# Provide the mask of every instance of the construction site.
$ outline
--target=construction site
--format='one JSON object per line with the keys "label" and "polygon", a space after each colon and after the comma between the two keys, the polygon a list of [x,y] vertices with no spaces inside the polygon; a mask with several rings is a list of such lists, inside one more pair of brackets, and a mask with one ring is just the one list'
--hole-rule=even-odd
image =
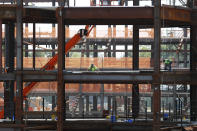
{"label": "construction site", "polygon": [[0,0],[0,131],[112,131],[197,131],[197,0]]}

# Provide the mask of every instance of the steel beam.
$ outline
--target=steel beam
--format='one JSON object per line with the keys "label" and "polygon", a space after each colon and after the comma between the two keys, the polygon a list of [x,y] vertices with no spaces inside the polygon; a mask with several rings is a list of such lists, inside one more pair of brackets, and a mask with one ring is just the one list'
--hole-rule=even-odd
{"label": "steel beam", "polygon": [[35,53],[36,40],[36,25],[37,24],[33,23],[33,60],[32,58],[33,62],[32,61],[33,65],[33,67],[34,71],[36,67],[35,64],[36,66],[35,59],[35,55],[36,51]]}
{"label": "steel beam", "polygon": [[93,111],[97,111],[97,99],[98,97],[97,96],[93,96]]}
{"label": "steel beam", "polygon": [[[23,70],[23,24],[22,20],[23,8],[23,0],[17,0],[17,12],[16,10],[17,18],[16,28],[17,30],[16,35],[16,39],[17,47],[16,45],[17,50],[16,61],[16,68],[17,72]],[[23,82],[23,78],[22,74],[17,74],[16,77],[16,109],[15,120],[16,124],[22,124],[23,114]],[[22,129],[17,129],[18,131]]]}
{"label": "steel beam", "polygon": [[[133,39],[131,38],[110,38],[110,41],[109,38],[87,38],[86,41],[89,45],[92,45],[96,43],[99,45],[107,45],[109,42],[111,46],[111,43],[115,43],[115,45],[131,45],[129,44],[133,43]],[[37,38],[36,40],[36,44],[39,45],[57,45],[57,38]],[[180,43],[181,39],[179,38],[162,38],[161,40],[161,44],[169,45],[172,44],[176,44],[178,45]],[[139,45],[153,45],[151,44],[155,41],[154,40],[153,38],[140,38],[139,43]],[[32,39],[30,38],[24,38],[24,41],[28,42],[33,43]],[[190,40],[191,39],[187,38],[182,39],[187,43],[188,46],[190,44]],[[81,45],[84,44],[82,43],[84,42],[81,42],[77,44]],[[66,39],[66,42],[71,39],[67,38],[69,39]],[[109,51],[110,53],[110,48]]]}
{"label": "steel beam", "polygon": [[[139,25],[133,25],[133,70],[139,70]],[[134,83],[132,87],[132,115],[134,119],[138,117],[139,113],[139,104],[140,100],[139,95],[139,88],[138,84]],[[134,0],[133,3],[134,6],[139,6],[139,0]]]}
{"label": "steel beam", "polygon": [[154,91],[153,94],[153,131],[160,131],[160,110],[161,102],[160,85],[160,53],[161,29],[161,18],[160,14],[161,4],[161,0],[155,0],[154,3],[154,51],[154,65],[153,82],[152,87]]}
{"label": "steel beam", "polygon": [[86,115],[89,115],[89,97],[90,96],[86,95]]}
{"label": "steel beam", "polygon": [[[197,70],[197,44],[196,45],[197,41],[197,25],[193,25],[192,27],[191,25],[191,34],[190,39],[191,37],[190,53],[190,71],[193,72]],[[196,121],[197,119],[197,97],[196,92],[197,94],[197,90],[196,88],[197,84],[190,84],[190,95],[191,109],[190,113],[191,115],[191,119],[192,121]],[[195,77],[194,79],[196,79]]]}
{"label": "steel beam", "polygon": [[107,106],[108,104],[108,110],[110,114],[111,112],[111,96],[108,96],[108,102]]}
{"label": "steel beam", "polygon": [[[128,24],[153,25],[152,21],[154,17],[154,9],[151,7],[130,7],[126,8],[122,7],[115,8],[117,7],[112,7],[106,8],[102,7],[96,8],[98,7],[93,8],[89,7],[85,8],[84,7],[80,8],[65,8],[65,14],[66,14],[64,19],[67,20],[66,24],[79,24],[79,19],[81,24],[110,24],[114,25],[121,24]],[[191,21],[191,11],[189,10],[180,9],[176,8],[168,7],[162,7],[161,9],[161,13],[162,17],[161,18],[165,20],[165,25],[172,25],[171,21],[175,22],[176,21],[180,23],[177,23],[178,24],[183,22],[184,24],[192,22]]]}
{"label": "steel beam", "polygon": [[[9,21],[9,23],[5,25],[5,57],[5,69],[6,73],[13,73],[14,69],[15,61],[14,63],[15,51],[15,47],[14,30],[14,23],[10,23]],[[7,118],[7,117],[11,119],[13,118],[15,110],[14,112],[14,81],[7,81],[5,82],[4,83],[4,113],[4,117]]]}
{"label": "steel beam", "polygon": [[57,131],[62,131],[64,130],[65,112],[65,84],[63,78],[63,71],[65,68],[65,42],[64,44],[65,38],[65,25],[63,19],[64,15],[63,8],[61,7],[57,9],[58,25],[58,71],[57,82],[58,86],[57,91],[57,118],[58,116],[57,125]]}
{"label": "steel beam", "polygon": [[[64,8],[65,16],[64,15],[65,24],[68,25],[82,25],[86,24],[95,25],[125,25],[125,24],[129,25],[133,24],[148,25],[153,25],[154,8],[152,7],[127,7],[129,8],[121,7],[93,7],[95,8],[89,7],[80,7],[78,8],[70,7],[68,8]],[[180,8],[166,7],[162,7],[161,10],[161,17],[163,21],[165,26],[189,26],[191,23],[191,10]],[[41,23],[55,23],[57,22],[54,8],[35,8],[26,7],[24,10],[23,18],[23,22],[29,23],[34,21]],[[2,19],[5,21],[13,20],[14,22],[16,19],[16,6],[12,5],[5,5],[0,5],[0,19]]]}
{"label": "steel beam", "polygon": [[[73,72],[71,71],[64,72],[64,81],[67,83],[118,83],[131,84],[135,82],[140,83],[149,84],[153,83],[153,72],[149,71],[145,71],[135,72],[131,71],[127,70],[129,71],[100,71],[96,72],[76,71]],[[176,71],[174,72],[161,72],[161,75],[160,84],[195,84],[197,83],[195,79],[197,77],[197,73],[195,72],[181,71]],[[51,71],[23,71],[24,81],[57,81],[57,72],[55,71],[49,72]],[[0,81],[9,80],[14,80],[15,78],[15,74],[11,73],[5,75],[1,74],[0,75]]]}

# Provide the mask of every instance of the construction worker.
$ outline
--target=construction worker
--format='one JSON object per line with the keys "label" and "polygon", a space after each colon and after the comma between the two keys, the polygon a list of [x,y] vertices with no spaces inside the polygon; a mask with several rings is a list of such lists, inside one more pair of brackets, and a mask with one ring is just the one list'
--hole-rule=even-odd
{"label": "construction worker", "polygon": [[165,59],[163,60],[164,64],[164,69],[167,70],[171,71],[171,69],[172,61],[168,59]]}
{"label": "construction worker", "polygon": [[98,71],[98,69],[94,64],[90,64],[92,65],[88,68],[88,71]]}
{"label": "construction worker", "polygon": [[10,68],[6,66],[5,69],[5,73],[9,73],[10,69]]}
{"label": "construction worker", "polygon": [[119,6],[123,6],[124,4],[124,0],[119,0]]}

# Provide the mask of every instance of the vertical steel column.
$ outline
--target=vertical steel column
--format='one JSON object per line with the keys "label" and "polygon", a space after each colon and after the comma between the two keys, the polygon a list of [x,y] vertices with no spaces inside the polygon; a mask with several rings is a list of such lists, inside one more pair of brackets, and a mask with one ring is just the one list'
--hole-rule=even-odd
{"label": "vertical steel column", "polygon": [[50,45],[52,46],[52,51],[53,49],[52,53],[52,57],[55,56],[55,44]]}
{"label": "vertical steel column", "polygon": [[116,57],[116,45],[114,41],[113,46],[113,57]]}
{"label": "vertical steel column", "polygon": [[124,112],[126,119],[128,115],[128,113],[127,115],[128,111],[128,96],[124,96]]}
{"label": "vertical steel column", "polygon": [[137,25],[133,25],[133,68],[134,70],[138,70],[139,68],[139,26]]}
{"label": "vertical steel column", "polygon": [[58,78],[57,84],[58,82],[57,97],[57,118],[58,116],[57,125],[57,130],[59,131],[63,131],[65,118],[65,85],[63,77],[63,71],[65,68],[65,32],[64,15],[64,9],[65,8],[61,7],[59,8],[58,8],[56,13],[58,18],[58,74],[57,78]]}
{"label": "vertical steel column", "polygon": [[[14,65],[15,47],[14,29],[14,23],[8,22],[5,26],[5,58],[5,67],[7,71],[7,73],[13,73],[14,69]],[[14,112],[14,81],[6,81],[4,84],[4,116],[5,118],[9,117],[11,119],[13,118]]]}
{"label": "vertical steel column", "polygon": [[112,113],[113,115],[117,115],[117,105],[116,96],[113,96],[113,102],[112,109]]}
{"label": "vertical steel column", "polygon": [[36,67],[35,64],[36,66],[35,59],[35,52],[36,38],[36,26],[34,22],[33,25],[33,67],[34,71]]}
{"label": "vertical steel column", "polygon": [[153,49],[154,55],[154,73],[153,82],[152,86],[154,90],[153,95],[153,131],[159,131],[160,129],[160,108],[161,104],[160,99],[161,101],[160,86],[160,53],[160,47],[161,31],[160,14],[161,0],[155,0],[154,3],[154,51]]}
{"label": "vertical steel column", "polygon": [[97,53],[98,47],[96,43],[92,46],[94,46],[94,57],[98,57],[98,51]]}
{"label": "vertical steel column", "polygon": [[84,104],[82,96],[82,91],[83,87],[82,84],[80,84],[79,89],[79,115],[82,116],[83,110],[83,102]]}
{"label": "vertical steel column", "polygon": [[52,111],[55,111],[56,104],[55,100],[55,96],[53,94],[52,99]]}
{"label": "vertical steel column", "polygon": [[[187,68],[187,53],[188,55],[187,50],[187,43],[185,39],[184,41],[184,68]],[[187,38],[187,28],[184,28],[183,30],[184,34],[184,38]]]}
{"label": "vertical steel column", "polygon": [[28,100],[27,98],[25,101],[25,112],[28,112],[29,105]]}
{"label": "vertical steel column", "polygon": [[97,111],[97,96],[93,96],[93,111]]}
{"label": "vertical steel column", "polygon": [[107,49],[107,57],[111,57],[111,41],[108,41],[110,42],[106,45],[108,46]]}
{"label": "vertical steel column", "polygon": [[[17,29],[16,36],[17,49],[16,62],[16,72],[24,70],[23,69],[23,24],[22,20],[23,0],[17,0],[17,4],[16,19],[16,31]],[[22,124],[23,112],[23,81],[23,77],[21,73],[17,73],[16,78],[16,106],[15,123],[18,124]],[[19,128],[18,129],[14,129],[18,131],[22,129]]]}
{"label": "vertical steel column", "polygon": [[[25,23],[25,37],[28,38],[28,23]],[[28,44],[25,44],[25,57],[28,57]],[[27,3],[26,1],[25,6]]]}
{"label": "vertical steel column", "polygon": [[28,44],[25,44],[25,56],[23,57],[28,57]]}
{"label": "vertical steel column", "polygon": [[128,46],[129,45],[125,44],[125,57],[128,57]]}
{"label": "vertical steel column", "polygon": [[[154,63],[154,50],[153,52],[154,48],[154,43],[155,42],[151,43],[151,54],[150,67],[152,67],[153,69]],[[152,6],[154,6],[154,1],[156,0],[151,0],[152,2]]]}
{"label": "vertical steel column", "polygon": [[2,20],[0,20],[0,73],[2,73]]}
{"label": "vertical steel column", "polygon": [[110,113],[111,109],[111,96],[108,96],[108,110]]}
{"label": "vertical steel column", "polygon": [[89,57],[89,53],[90,55],[89,50],[89,43],[86,43],[86,57]]}
{"label": "vertical steel column", "polygon": [[[192,25],[190,29],[191,31],[190,35],[191,33],[190,40],[191,38],[190,49],[190,71],[192,72],[197,70],[197,44],[196,45],[197,41],[197,25]],[[196,96],[197,92],[197,88],[196,87],[197,85],[190,85],[190,106],[191,110],[190,108],[191,121],[196,121],[197,119],[197,94]]]}
{"label": "vertical steel column", "polygon": [[88,117],[89,113],[89,96],[87,94],[86,99],[86,114]]}
{"label": "vertical steel column", "polygon": [[[139,26],[137,25],[133,25],[133,70],[139,70]],[[132,115],[134,119],[138,117],[139,111],[139,104],[140,100],[139,95],[139,88],[138,84],[136,84],[134,83],[132,87]],[[135,6],[139,6],[139,0],[133,0],[133,5]]]}

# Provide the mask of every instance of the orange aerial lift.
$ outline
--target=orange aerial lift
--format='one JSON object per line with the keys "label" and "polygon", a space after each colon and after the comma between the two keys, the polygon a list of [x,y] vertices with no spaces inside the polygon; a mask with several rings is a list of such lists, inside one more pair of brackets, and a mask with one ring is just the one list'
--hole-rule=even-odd
{"label": "orange aerial lift", "polygon": [[[80,41],[83,36],[89,36],[90,33],[94,27],[94,26],[87,25],[86,24],[85,29],[80,29],[78,33],[73,36],[66,44],[65,49],[65,53],[68,53],[70,49],[74,46]],[[58,56],[58,55],[57,53],[54,57],[49,60],[47,64],[46,64],[40,69],[43,70],[52,70],[54,69],[56,64],[57,64]],[[31,82],[27,84],[23,90],[23,98],[25,99],[28,94],[31,90],[38,82]],[[0,119],[4,118],[4,108],[0,113]]]}

